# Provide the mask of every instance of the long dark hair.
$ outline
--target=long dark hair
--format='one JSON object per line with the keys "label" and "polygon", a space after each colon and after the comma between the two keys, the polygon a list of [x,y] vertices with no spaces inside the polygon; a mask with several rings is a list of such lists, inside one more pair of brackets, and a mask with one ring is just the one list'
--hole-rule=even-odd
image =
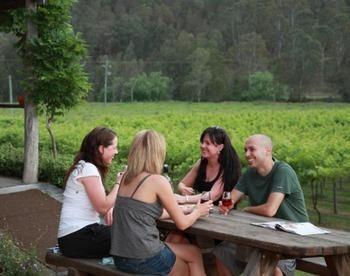
{"label": "long dark hair", "polygon": [[[218,160],[220,165],[219,174],[222,177],[224,185],[224,191],[230,191],[233,189],[241,175],[241,163],[235,149],[232,145],[230,138],[224,129],[215,125],[214,127],[209,127],[202,132],[200,139],[201,144],[207,134],[211,142],[218,145],[223,143],[223,148],[220,152]],[[194,188],[201,182],[206,179],[206,168],[209,161],[205,158],[201,158],[198,173],[195,180]]]}
{"label": "long dark hair", "polygon": [[65,174],[64,183],[68,180],[68,178],[71,173],[75,168],[78,162],[81,160],[92,163],[97,167],[103,181],[108,172],[108,168],[103,162],[101,154],[99,151],[99,146],[107,147],[112,144],[113,140],[117,135],[114,131],[108,128],[104,127],[97,127],[92,130],[85,136],[83,140],[79,151],[76,155],[74,159],[73,163]]}

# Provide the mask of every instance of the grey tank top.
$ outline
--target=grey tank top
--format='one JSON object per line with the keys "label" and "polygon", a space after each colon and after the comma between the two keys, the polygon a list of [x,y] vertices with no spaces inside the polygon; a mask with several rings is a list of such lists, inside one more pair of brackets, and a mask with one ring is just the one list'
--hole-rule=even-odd
{"label": "grey tank top", "polygon": [[163,211],[163,206],[158,200],[153,203],[146,203],[132,198],[137,190],[150,175],[148,175],[142,179],[130,197],[125,197],[118,195],[113,213],[113,218],[111,246],[110,254],[115,256],[138,259],[151,257],[158,253],[163,249],[164,245],[160,240],[159,236],[159,232],[156,226],[156,221],[161,215]]}

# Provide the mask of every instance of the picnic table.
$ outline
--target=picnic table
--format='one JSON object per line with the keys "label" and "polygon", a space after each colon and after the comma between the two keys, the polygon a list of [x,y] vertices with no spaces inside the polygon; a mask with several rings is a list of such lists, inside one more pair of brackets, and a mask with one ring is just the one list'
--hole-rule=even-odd
{"label": "picnic table", "polygon": [[[280,259],[294,258],[298,259],[314,257],[323,257],[326,263],[328,270],[325,274],[336,275],[350,275],[350,232],[328,229],[331,233],[303,236],[256,226],[250,223],[272,221],[276,219],[256,215],[246,212],[235,210],[231,210],[227,216],[220,215],[216,206],[208,217],[202,217],[193,225],[184,231],[187,233],[218,240],[228,241],[245,246],[249,246],[258,250],[260,258],[255,259],[255,271],[251,274],[260,275],[271,275],[277,263]],[[172,220],[158,220],[158,227],[169,230],[177,230],[176,226]]]}

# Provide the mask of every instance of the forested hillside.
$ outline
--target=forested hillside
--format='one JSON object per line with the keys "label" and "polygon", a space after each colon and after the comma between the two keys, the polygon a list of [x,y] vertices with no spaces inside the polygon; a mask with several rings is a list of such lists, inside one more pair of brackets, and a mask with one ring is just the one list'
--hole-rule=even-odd
{"label": "forested hillside", "polygon": [[[350,102],[350,0],[267,0],[263,1],[253,0],[85,0],[77,2],[72,12],[72,19],[75,31],[80,32],[87,43],[89,54],[86,65],[93,88],[89,95],[89,100],[102,101],[107,90],[107,101],[160,100],[168,99],[194,101],[258,100],[282,100],[301,101],[311,99],[342,100]],[[20,66],[12,49],[13,38],[0,34],[0,57],[1,101],[7,100],[7,75],[13,75],[16,94],[20,90],[18,83],[21,77],[17,70]]]}

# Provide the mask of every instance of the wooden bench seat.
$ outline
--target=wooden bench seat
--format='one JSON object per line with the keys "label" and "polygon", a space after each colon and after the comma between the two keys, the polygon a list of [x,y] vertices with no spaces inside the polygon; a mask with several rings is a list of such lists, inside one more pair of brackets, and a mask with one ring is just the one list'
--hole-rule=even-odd
{"label": "wooden bench seat", "polygon": [[102,265],[98,262],[102,261],[99,259],[91,259],[69,258],[64,256],[59,253],[51,253],[47,252],[45,257],[46,263],[60,267],[64,267],[68,269],[70,276],[73,275],[79,276],[88,275],[102,276],[100,275],[109,276],[130,276],[131,274],[126,273],[118,271],[115,266],[109,265]]}
{"label": "wooden bench seat", "polygon": [[308,258],[296,259],[296,269],[302,271],[318,275],[330,275],[330,274],[325,261],[323,257],[315,257],[311,258]]}

